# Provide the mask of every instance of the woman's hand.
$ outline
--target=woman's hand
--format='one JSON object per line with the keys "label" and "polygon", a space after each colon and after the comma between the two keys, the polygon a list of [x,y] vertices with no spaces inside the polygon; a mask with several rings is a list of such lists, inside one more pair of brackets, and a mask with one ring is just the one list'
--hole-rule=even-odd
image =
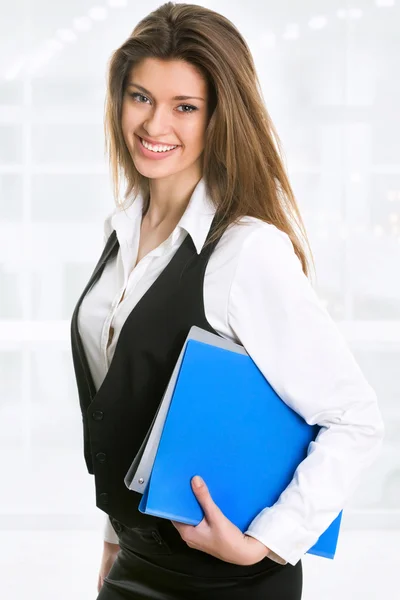
{"label": "woman's hand", "polygon": [[242,533],[222,512],[213,500],[204,481],[200,478],[201,483],[200,487],[195,487],[196,477],[191,480],[193,491],[204,512],[204,518],[197,526],[193,526],[177,522],[171,521],[189,547],[208,553],[224,561],[239,565],[251,565],[260,561],[268,555],[270,549],[256,539]]}
{"label": "woman's hand", "polygon": [[103,585],[104,579],[108,574],[117,556],[120,549],[119,544],[115,544],[108,542],[104,541],[103,553],[101,563],[99,574],[98,576],[97,591],[99,593],[101,588]]}

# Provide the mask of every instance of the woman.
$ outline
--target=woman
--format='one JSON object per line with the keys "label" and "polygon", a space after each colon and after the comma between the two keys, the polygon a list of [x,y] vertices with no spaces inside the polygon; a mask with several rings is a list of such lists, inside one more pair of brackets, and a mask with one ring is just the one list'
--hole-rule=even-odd
{"label": "woman", "polygon": [[[105,248],[72,316],[72,348],[84,428],[84,451],[88,472],[95,475],[96,505],[106,513],[104,549],[98,584],[98,600],[135,599],[300,599],[302,591],[302,558],[345,505],[357,478],[375,456],[383,438],[383,426],[374,391],[369,386],[331,318],[320,303],[308,279],[308,264],[299,234],[308,239],[274,140],[278,139],[263,102],[251,52],[232,22],[215,12],[195,5],[166,3],[143,19],[110,60],[105,126],[117,200],[121,174],[127,179],[124,200],[105,221]],[[204,511],[204,519],[195,527],[144,515],[137,510],[141,495],[127,489],[123,480],[151,423],[188,331],[193,324],[243,345],[280,397],[308,422],[323,427],[293,479],[276,504],[261,511],[243,533],[229,521],[214,502],[206,481],[193,491]]]}

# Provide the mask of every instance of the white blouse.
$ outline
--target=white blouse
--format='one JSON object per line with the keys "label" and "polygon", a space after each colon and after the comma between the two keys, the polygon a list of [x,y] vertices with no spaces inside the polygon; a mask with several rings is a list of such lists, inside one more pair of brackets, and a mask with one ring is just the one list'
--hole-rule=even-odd
{"label": "white blouse", "polygon": [[[283,401],[304,418],[308,424],[322,427],[316,440],[310,444],[307,457],[299,465],[291,482],[273,506],[264,508],[254,519],[245,533],[257,539],[271,549],[273,560],[295,565],[337,516],[351,496],[360,476],[379,454],[384,434],[384,425],[375,394],[355,360],[338,328],[319,299],[310,281],[304,274],[289,236],[274,226],[247,215],[226,230],[208,262],[204,282],[204,304],[207,321],[220,335],[242,345]],[[204,180],[198,182],[183,216],[169,237],[135,265],[139,243],[143,198],[139,193],[128,209],[115,208],[104,223],[105,241],[115,228],[120,246],[117,255],[107,263],[101,277],[84,298],[78,316],[78,325],[96,388],[100,386],[109,368],[123,323],[142,296],[164,269],[187,235],[191,237],[199,254],[204,244],[215,210],[207,195]],[[104,539],[110,542],[119,542],[106,514]]]}

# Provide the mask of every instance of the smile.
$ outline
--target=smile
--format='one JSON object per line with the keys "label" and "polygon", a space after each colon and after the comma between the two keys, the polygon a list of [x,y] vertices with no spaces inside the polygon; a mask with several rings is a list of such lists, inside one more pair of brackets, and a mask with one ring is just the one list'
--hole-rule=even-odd
{"label": "smile", "polygon": [[179,146],[175,145],[171,146],[165,144],[153,145],[140,138],[140,140],[143,146],[148,149],[154,152],[167,152],[172,150]]}
{"label": "smile", "polygon": [[137,141],[137,145],[140,152],[144,157],[154,160],[161,160],[170,157],[182,147],[179,145],[175,146],[161,145],[157,146],[153,146],[142,140],[139,136],[135,136]]}

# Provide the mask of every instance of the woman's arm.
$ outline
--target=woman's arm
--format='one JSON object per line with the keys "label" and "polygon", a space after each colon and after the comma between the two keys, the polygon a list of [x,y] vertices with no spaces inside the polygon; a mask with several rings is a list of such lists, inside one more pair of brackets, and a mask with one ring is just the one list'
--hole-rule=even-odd
{"label": "woman's arm", "polygon": [[315,441],[309,445],[308,455],[298,467],[291,482],[272,507],[267,507],[256,516],[245,533],[257,539],[290,564],[295,565],[337,516],[352,494],[362,474],[378,455],[384,435],[384,427],[375,392],[366,380],[336,325],[317,296],[309,280],[304,274],[289,237],[274,226],[261,222],[259,227],[249,234],[242,247],[230,292],[228,308],[228,323],[258,367],[281,398],[311,425],[318,424],[322,427]]}

